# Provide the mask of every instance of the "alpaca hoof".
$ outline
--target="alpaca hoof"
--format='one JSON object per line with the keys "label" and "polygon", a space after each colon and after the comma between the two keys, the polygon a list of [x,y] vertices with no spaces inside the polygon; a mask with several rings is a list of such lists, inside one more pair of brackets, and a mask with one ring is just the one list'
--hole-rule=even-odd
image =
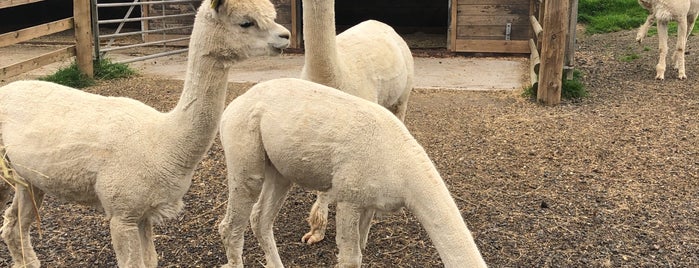
{"label": "alpaca hoof", "polygon": [[678,76],[678,79],[681,80],[686,80],[687,78],[687,76],[685,75],[682,75]]}
{"label": "alpaca hoof", "polygon": [[324,234],[311,232],[307,232],[302,238],[302,242],[307,243],[305,244],[311,245],[319,242],[323,240],[324,238]]}

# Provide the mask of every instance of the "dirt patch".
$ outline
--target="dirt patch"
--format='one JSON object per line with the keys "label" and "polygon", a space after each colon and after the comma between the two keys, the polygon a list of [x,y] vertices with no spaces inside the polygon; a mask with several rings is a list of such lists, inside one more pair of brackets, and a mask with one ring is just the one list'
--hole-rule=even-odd
{"label": "dirt patch", "polygon": [[[678,81],[676,71],[668,70],[665,81],[654,81],[654,66],[657,59],[657,38],[649,38],[642,47],[633,43],[634,31],[580,37],[576,61],[591,97],[581,101],[566,102],[556,107],[544,107],[520,97],[517,92],[492,92],[416,90],[411,98],[406,123],[407,127],[428,152],[450,189],[488,264],[494,267],[699,267],[699,126],[699,54],[692,44],[697,44],[697,37],[690,37],[687,59],[687,81]],[[191,189],[185,197],[186,210],[183,214],[156,229],[160,267],[215,267],[226,262],[216,225],[223,217],[226,197],[225,168],[220,145],[217,141],[196,172]],[[110,243],[108,224],[99,212],[47,198],[42,213],[43,238],[34,235],[34,247],[46,267],[107,267],[117,265]],[[439,256],[424,230],[408,211],[377,218],[371,232],[363,262],[365,267],[441,267]],[[295,186],[280,213],[274,230],[282,259],[287,267],[330,267],[336,263],[335,228],[332,212],[327,240],[311,247],[299,242],[307,227],[304,219],[314,199],[314,195]],[[139,78],[104,83],[86,90],[101,94],[133,97],[164,111],[175,105],[183,82],[150,77]],[[261,250],[248,230],[244,254],[246,266],[259,267],[265,262]],[[231,83],[229,100],[251,85]],[[9,255],[4,247],[0,247],[0,266],[9,267]]]}

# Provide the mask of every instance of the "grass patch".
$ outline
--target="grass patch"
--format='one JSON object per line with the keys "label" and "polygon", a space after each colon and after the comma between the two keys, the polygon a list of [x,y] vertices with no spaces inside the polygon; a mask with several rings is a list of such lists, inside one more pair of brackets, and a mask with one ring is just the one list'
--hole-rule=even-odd
{"label": "grass patch", "polygon": [[103,59],[93,64],[94,70],[94,78],[90,78],[79,70],[76,62],[71,63],[69,66],[61,68],[53,74],[39,78],[39,80],[43,80],[75,88],[82,88],[94,85],[97,80],[106,80],[129,77],[136,75],[136,71],[130,68],[128,65],[119,63],[114,63],[107,59]]}
{"label": "grass patch", "polygon": [[648,12],[640,6],[636,0],[617,0],[613,1],[605,0],[582,0],[579,2],[578,17],[578,22],[586,24],[586,33],[603,33],[635,28],[641,25],[646,19]]}
{"label": "grass patch", "polygon": [[623,62],[630,62],[634,60],[638,59],[641,57],[636,53],[630,53],[623,56],[622,56],[620,60]]}
{"label": "grass patch", "polygon": [[[562,85],[561,98],[563,99],[574,100],[583,98],[589,95],[581,81],[582,79],[582,75],[580,71],[574,69],[573,74],[573,79],[569,80],[562,78]],[[535,99],[537,96],[538,87],[538,83],[536,83],[529,87],[525,88],[522,94],[523,97]]]}
{"label": "grass patch", "polygon": [[[579,0],[578,21],[586,25],[586,33],[590,34],[599,33],[605,33],[637,28],[644,23],[646,18],[649,13],[638,4],[637,0]],[[668,32],[675,35],[677,31],[677,22],[670,22]],[[653,36],[657,34],[657,28],[653,27],[648,31],[648,36]],[[699,30],[696,26],[692,32],[695,33]]]}

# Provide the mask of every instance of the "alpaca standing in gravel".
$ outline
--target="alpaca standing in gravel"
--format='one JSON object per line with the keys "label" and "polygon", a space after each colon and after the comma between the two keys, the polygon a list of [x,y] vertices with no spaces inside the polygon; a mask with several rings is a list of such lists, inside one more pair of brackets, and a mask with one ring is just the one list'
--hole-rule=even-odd
{"label": "alpaca standing in gravel", "polygon": [[[413,86],[414,66],[412,55],[408,45],[389,25],[373,20],[364,21],[336,36],[335,24],[335,0],[303,0],[303,23],[305,54],[305,62],[302,72],[301,78],[334,88],[379,104],[390,110],[403,122],[406,114],[409,96]],[[308,220],[310,231],[303,236],[302,241],[311,244],[321,241],[324,237],[327,224],[328,199],[318,192],[318,197],[311,210]]]}
{"label": "alpaca standing in gravel", "polygon": [[[213,143],[225,105],[228,71],[233,63],[255,56],[279,54],[289,43],[289,31],[274,22],[276,12],[270,0],[206,0],[202,4],[196,17],[190,43],[187,71],[180,100],[172,111],[163,113],[132,99],[100,96],[52,83],[37,81],[23,81],[12,83],[0,89],[0,146],[7,161],[19,177],[12,205],[5,211],[2,236],[10,251],[14,267],[39,267],[40,263],[30,243],[29,228],[37,213],[32,203],[40,207],[45,193],[73,202],[93,206],[104,211],[109,220],[112,243],[120,267],[156,267],[158,258],[154,247],[152,224],[174,216],[183,209],[182,198],[189,188],[195,167]],[[6,199],[8,185],[0,179],[0,201]]]}
{"label": "alpaca standing in gravel", "polygon": [[325,192],[329,201],[337,202],[337,229],[336,242],[339,248],[338,267],[360,267],[373,210],[395,211],[402,207],[409,209],[427,231],[446,267],[486,267],[485,263],[455,203],[441,177],[426,153],[400,121],[383,107],[332,88],[300,79],[287,78],[272,80],[258,84],[231,102],[222,115],[220,135],[226,158],[229,195],[226,214],[219,227],[228,259],[227,267],[243,267],[242,256],[244,234],[249,220],[266,258],[266,267],[283,267],[273,234],[273,223],[293,182],[304,188]]}
{"label": "alpaca standing in gravel", "polygon": [[671,57],[674,64],[674,68],[678,70],[678,78],[682,80],[687,78],[685,71],[685,61],[684,56],[687,40],[692,31],[699,12],[699,0],[638,0],[639,4],[644,8],[650,12],[644,24],[639,28],[636,39],[637,42],[642,42],[654,20],[657,20],[658,35],[659,41],[659,60],[656,66],[656,79],[660,80],[664,80],[664,75],[666,68],[666,58],[668,50],[668,23],[673,20],[678,22],[676,49]]}

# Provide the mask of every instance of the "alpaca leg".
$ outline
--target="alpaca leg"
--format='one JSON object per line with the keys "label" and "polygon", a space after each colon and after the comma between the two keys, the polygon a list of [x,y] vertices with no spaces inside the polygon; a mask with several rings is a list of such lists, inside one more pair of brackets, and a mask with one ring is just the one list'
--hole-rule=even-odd
{"label": "alpaca leg", "polygon": [[365,249],[367,244],[369,231],[371,226],[371,223],[373,219],[375,214],[375,210],[373,209],[366,209],[361,213],[360,218],[359,227],[360,241],[361,249],[364,250]]}
{"label": "alpaca leg", "polygon": [[139,224],[139,229],[141,244],[142,250],[143,248],[144,263],[146,267],[157,267],[158,258],[154,243],[152,222],[147,218],[142,220]]}
{"label": "alpaca leg", "polygon": [[659,40],[659,58],[658,62],[656,66],[656,79],[660,80],[664,80],[664,75],[666,67],[666,59],[668,47],[667,45],[668,33],[668,21],[658,21],[657,24]]}
{"label": "alpaca leg", "polygon": [[361,267],[362,255],[360,241],[360,232],[359,227],[363,210],[357,207],[356,205],[344,202],[337,203],[337,212],[336,216],[337,228],[336,243],[339,250],[337,267],[344,268],[357,268]]}
{"label": "alpaca leg", "polygon": [[678,78],[681,80],[686,79],[685,67],[684,58],[684,52],[686,47],[687,35],[687,21],[686,16],[678,19],[678,29],[677,38],[676,49],[673,55],[674,68],[678,70]]}
{"label": "alpaca leg", "polygon": [[110,229],[112,244],[116,254],[117,262],[119,267],[136,267],[138,268],[145,267],[141,236],[141,231],[139,228],[139,220],[134,216],[113,216],[110,220]]}
{"label": "alpaca leg", "polygon": [[250,221],[253,233],[257,238],[261,247],[265,254],[266,263],[265,267],[283,267],[277,248],[273,232],[273,225],[277,215],[285,200],[288,192],[292,184],[280,175],[277,170],[273,168],[269,168],[265,178],[260,196],[257,203],[253,206],[252,213],[250,217]]}
{"label": "alpaca leg", "polygon": [[310,227],[310,231],[302,237],[302,241],[310,245],[322,241],[324,238],[327,226],[328,206],[330,202],[330,198],[327,193],[321,192],[317,192],[317,199],[313,205],[308,217],[307,221]]}
{"label": "alpaca leg", "polygon": [[393,108],[394,108],[393,112],[403,123],[407,112],[408,102],[411,91],[411,89],[406,89],[406,91],[399,98],[397,102]]}
{"label": "alpaca leg", "polygon": [[262,175],[253,176],[239,175],[233,175],[229,174],[228,181],[229,194],[226,212],[224,218],[219,225],[219,230],[226,253],[228,263],[222,267],[230,268],[237,267],[243,268],[242,254],[243,250],[244,234],[254,205],[260,194],[263,182]]}
{"label": "alpaca leg", "polygon": [[695,25],[697,17],[699,16],[699,13],[691,14],[691,13],[687,15],[687,27],[688,25],[686,37],[687,37],[688,39],[691,34]]}
{"label": "alpaca leg", "polygon": [[[13,260],[13,267],[40,267],[40,263],[32,246],[30,238],[30,227],[32,222],[36,220],[36,213],[40,207],[43,200],[44,193],[34,187],[34,201],[32,198],[29,189],[17,184],[15,196],[11,205],[5,212],[2,230],[2,237],[6,244]],[[36,208],[33,206],[36,201]]]}
{"label": "alpaca leg", "polygon": [[637,34],[636,39],[637,42],[641,43],[647,34],[648,31],[650,26],[653,24],[655,18],[653,14],[649,14],[651,15],[648,15],[646,20],[644,24],[640,27]]}

